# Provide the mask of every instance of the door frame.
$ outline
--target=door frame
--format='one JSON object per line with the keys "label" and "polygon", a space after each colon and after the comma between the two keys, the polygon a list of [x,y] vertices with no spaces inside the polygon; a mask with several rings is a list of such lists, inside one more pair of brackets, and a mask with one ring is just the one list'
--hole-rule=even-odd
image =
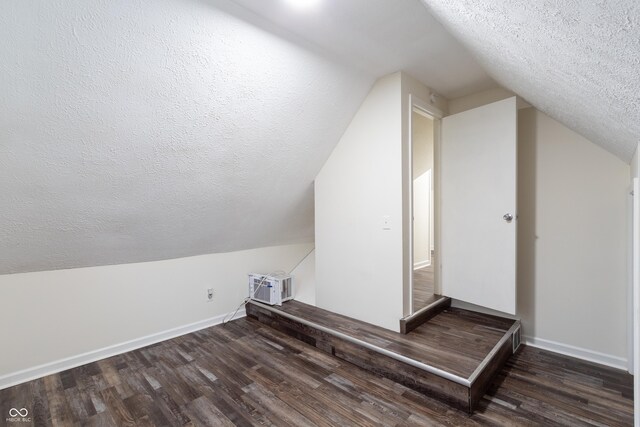
{"label": "door frame", "polygon": [[630,374],[634,375],[634,342],[635,338],[634,327],[634,308],[635,304],[634,285],[634,241],[636,233],[634,221],[635,205],[634,183],[635,179],[632,179],[628,189],[627,203],[628,207],[628,219],[627,223],[628,229],[628,278],[627,301],[627,369]]}
{"label": "door frame", "polygon": [[634,255],[632,260],[632,273],[631,271],[633,294],[633,311],[631,316],[633,327],[633,352],[632,357],[633,361],[634,387],[634,415],[635,425],[640,425],[640,260],[638,256],[640,252],[640,178],[636,177],[632,179],[633,199],[633,211],[632,226],[633,230],[632,241],[632,252]]}
{"label": "door frame", "polygon": [[[440,183],[439,175],[440,165],[440,144],[441,128],[440,121],[444,117],[444,113],[436,107],[413,94],[409,94],[408,135],[408,166],[410,169],[408,186],[409,186],[408,206],[410,215],[408,239],[409,239],[408,258],[405,262],[409,264],[410,271],[409,278],[409,314],[414,314],[413,299],[413,264],[414,260],[413,241],[413,233],[414,229],[413,222],[413,133],[413,113],[415,109],[418,114],[421,114],[433,120],[434,126],[433,168],[432,172],[433,190],[433,200],[434,224],[434,248],[439,248],[439,217],[439,201],[440,193],[439,189]],[[434,293],[440,293],[440,263],[438,258],[436,258],[437,263],[432,260],[432,265],[434,269]]]}

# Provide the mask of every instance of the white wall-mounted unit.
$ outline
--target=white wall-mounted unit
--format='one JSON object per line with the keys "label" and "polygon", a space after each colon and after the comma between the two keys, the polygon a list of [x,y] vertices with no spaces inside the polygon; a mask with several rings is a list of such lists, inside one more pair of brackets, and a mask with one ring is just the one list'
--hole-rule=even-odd
{"label": "white wall-mounted unit", "polygon": [[286,275],[275,275],[249,274],[249,297],[254,300],[271,305],[282,305],[282,303],[293,298],[293,289],[291,277]]}

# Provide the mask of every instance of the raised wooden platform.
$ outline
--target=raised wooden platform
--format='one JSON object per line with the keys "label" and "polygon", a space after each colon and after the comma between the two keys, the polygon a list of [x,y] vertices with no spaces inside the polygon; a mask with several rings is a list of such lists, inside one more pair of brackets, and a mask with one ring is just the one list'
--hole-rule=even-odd
{"label": "raised wooden platform", "polygon": [[471,413],[484,394],[492,379],[512,353],[513,334],[521,327],[519,321],[501,318],[458,309],[448,309],[441,312],[406,335],[398,333],[295,301],[289,301],[280,306],[270,306],[252,301],[247,304],[247,315],[333,355],[379,375],[386,377],[419,391],[447,402],[453,406]]}
{"label": "raised wooden platform", "polygon": [[441,312],[451,307],[451,298],[438,295],[433,295],[433,301],[428,304],[411,315],[400,320],[400,331],[402,334],[406,334],[412,331],[422,324]]}

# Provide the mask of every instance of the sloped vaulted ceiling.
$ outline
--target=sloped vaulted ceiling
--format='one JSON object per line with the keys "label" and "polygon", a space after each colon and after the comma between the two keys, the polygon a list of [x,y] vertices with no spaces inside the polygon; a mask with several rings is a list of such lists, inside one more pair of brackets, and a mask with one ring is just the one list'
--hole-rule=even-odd
{"label": "sloped vaulted ceiling", "polygon": [[473,0],[422,0],[427,7],[453,35],[465,45],[498,83],[522,96],[537,108],[558,120],[627,162],[630,161],[640,139],[640,3],[636,0],[550,1],[498,0],[485,1]]}
{"label": "sloped vaulted ceiling", "polygon": [[374,78],[326,58],[236,18],[230,3],[187,0],[132,1],[128,0],[2,0],[0,8],[0,273],[7,273],[153,260],[313,240],[313,179],[366,94]]}
{"label": "sloped vaulted ceiling", "polygon": [[286,11],[283,0],[2,0],[0,8],[0,274],[154,260],[313,240],[313,180],[377,77],[404,67],[444,95],[462,95],[496,85],[474,60],[426,11],[418,0],[324,0],[314,19]]}

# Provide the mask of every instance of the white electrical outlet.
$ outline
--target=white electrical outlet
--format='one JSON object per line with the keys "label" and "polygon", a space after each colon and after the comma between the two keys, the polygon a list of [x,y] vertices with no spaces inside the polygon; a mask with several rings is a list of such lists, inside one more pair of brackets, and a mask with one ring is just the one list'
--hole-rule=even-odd
{"label": "white electrical outlet", "polygon": [[207,302],[209,302],[213,301],[214,295],[214,289],[212,288],[208,288],[207,291]]}

